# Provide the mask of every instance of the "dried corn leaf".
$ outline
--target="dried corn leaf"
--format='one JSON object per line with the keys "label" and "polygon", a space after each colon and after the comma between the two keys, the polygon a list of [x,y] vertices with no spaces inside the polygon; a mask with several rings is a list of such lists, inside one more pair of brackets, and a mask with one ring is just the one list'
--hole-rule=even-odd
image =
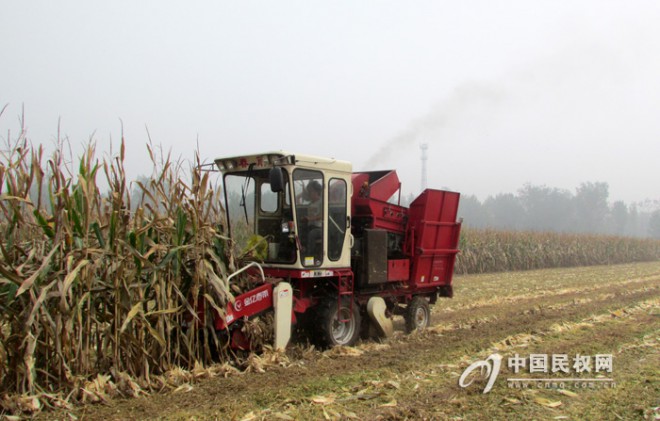
{"label": "dried corn leaf", "polygon": [[315,404],[326,405],[334,403],[336,399],[336,395],[331,395],[325,396],[317,395],[310,398],[311,402]]}
{"label": "dried corn leaf", "polygon": [[324,351],[324,355],[331,356],[361,356],[365,352],[357,348],[346,346],[337,346],[325,352]]}
{"label": "dried corn leaf", "polygon": [[560,389],[559,388],[558,393],[562,394],[566,396],[572,397],[576,397],[580,396],[576,393],[569,390],[564,389]]}
{"label": "dried corn leaf", "polygon": [[186,383],[182,385],[173,390],[174,393],[181,392],[185,392],[185,393],[189,392],[193,390],[193,388],[190,384]]}
{"label": "dried corn leaf", "polygon": [[78,263],[78,264],[72,271],[68,273],[64,280],[63,284],[62,293],[63,296],[67,295],[69,289],[83,267],[90,263],[90,260],[84,259]]}
{"label": "dried corn leaf", "polygon": [[50,262],[54,255],[59,249],[59,244],[57,244],[43,260],[41,265],[34,274],[22,282],[20,287],[16,292],[15,296],[18,297],[31,287],[38,278],[47,271],[50,266]]}
{"label": "dried corn leaf", "polygon": [[138,302],[133,305],[133,306],[129,312],[120,329],[120,333],[123,333],[126,329],[133,318],[140,312],[143,305],[143,303],[142,302]]}
{"label": "dried corn leaf", "polygon": [[192,380],[192,374],[189,372],[184,370],[180,367],[176,367],[163,374],[167,384],[171,386],[178,386],[182,384],[186,383]]}
{"label": "dried corn leaf", "polygon": [[115,379],[116,387],[122,394],[127,395],[133,397],[137,397],[142,394],[147,394],[142,389],[138,383],[133,380],[129,374],[124,372],[114,374]]}
{"label": "dried corn leaf", "polygon": [[41,400],[36,396],[21,396],[16,399],[15,404],[20,412],[25,413],[32,414],[40,411],[42,407]]}
{"label": "dried corn leaf", "polygon": [[372,343],[367,343],[360,346],[359,347],[360,350],[365,352],[380,351],[389,349],[391,346],[390,344]]}
{"label": "dried corn leaf", "polygon": [[399,382],[391,380],[392,381],[388,381],[387,384],[388,385],[392,388],[397,389],[397,391],[401,387]]}
{"label": "dried corn leaf", "polygon": [[278,419],[286,421],[292,421],[295,419],[285,413],[279,412],[277,412],[272,414],[276,419]]}
{"label": "dried corn leaf", "polygon": [[534,400],[537,404],[547,407],[552,408],[556,408],[562,405],[562,401],[552,401],[548,399],[540,397],[535,397]]}
{"label": "dried corn leaf", "polygon": [[252,421],[257,419],[257,414],[253,411],[251,411],[247,414],[242,418],[241,417],[241,421]]}

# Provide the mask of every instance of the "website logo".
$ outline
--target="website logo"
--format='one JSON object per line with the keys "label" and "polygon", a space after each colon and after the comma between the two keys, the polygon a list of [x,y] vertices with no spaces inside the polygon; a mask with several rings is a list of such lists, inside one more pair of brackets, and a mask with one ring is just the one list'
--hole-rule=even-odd
{"label": "website logo", "polygon": [[[519,374],[524,368],[532,375],[536,373],[544,377],[518,377],[506,379],[508,388],[523,389],[533,388],[542,389],[591,389],[616,388],[616,382],[609,375],[613,370],[613,356],[609,354],[585,355],[577,354],[573,356],[566,354],[530,354],[525,357],[516,354],[507,359],[507,368],[514,374]],[[483,391],[484,395],[491,390],[500,372],[503,357],[498,354],[492,354],[485,360],[475,362],[468,366],[459,378],[459,386],[463,388],[469,387],[475,379],[473,372],[479,370],[482,379],[487,379],[487,383]],[[550,374],[555,376],[546,376]]]}
{"label": "website logo", "polygon": [[502,356],[498,354],[491,354],[486,360],[474,362],[464,371],[459,380],[460,387],[465,388],[471,385],[474,379],[473,377],[466,384],[466,379],[471,375],[473,371],[480,369],[482,378],[489,378],[483,393],[486,394],[491,390],[498,376],[501,366]]}

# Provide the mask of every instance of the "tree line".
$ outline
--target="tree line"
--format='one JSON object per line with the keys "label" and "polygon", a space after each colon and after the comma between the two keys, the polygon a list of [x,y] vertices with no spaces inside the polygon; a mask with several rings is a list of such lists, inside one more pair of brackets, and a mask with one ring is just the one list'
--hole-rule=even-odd
{"label": "tree line", "polygon": [[660,200],[649,200],[642,202],[627,204],[622,201],[609,202],[609,185],[604,182],[586,182],[579,185],[573,194],[570,190],[526,184],[516,193],[503,193],[488,197],[481,202],[475,195],[462,195],[458,216],[463,218],[466,226],[477,228],[491,228],[509,230],[547,231],[614,235],[623,236],[660,238]]}

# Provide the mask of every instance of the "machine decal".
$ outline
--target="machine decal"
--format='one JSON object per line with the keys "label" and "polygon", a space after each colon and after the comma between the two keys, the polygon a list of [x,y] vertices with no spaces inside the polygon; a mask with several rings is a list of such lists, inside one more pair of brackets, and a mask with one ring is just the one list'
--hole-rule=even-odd
{"label": "machine decal", "polygon": [[227,305],[225,317],[216,317],[215,323],[216,329],[224,329],[235,321],[245,317],[249,317],[266,310],[272,307],[273,303],[272,290],[274,285],[270,284],[265,284],[235,298],[234,302]]}
{"label": "machine decal", "polygon": [[328,277],[332,277],[335,273],[331,270],[314,270],[312,271],[303,271],[301,274],[301,278],[313,278]]}
{"label": "machine decal", "polygon": [[254,295],[246,297],[243,301],[245,306],[246,307],[258,302],[259,302],[269,297],[269,292],[268,290],[264,290]]}

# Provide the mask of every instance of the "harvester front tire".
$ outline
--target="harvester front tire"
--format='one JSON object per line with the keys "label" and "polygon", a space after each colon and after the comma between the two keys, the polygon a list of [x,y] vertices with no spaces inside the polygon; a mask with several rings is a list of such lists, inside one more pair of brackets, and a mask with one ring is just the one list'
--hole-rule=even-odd
{"label": "harvester front tire", "polygon": [[[361,319],[359,305],[353,301],[352,305],[349,299],[341,300],[342,306],[338,309],[339,300],[335,297],[331,297],[324,300],[320,305],[318,309],[318,322],[317,329],[319,329],[316,336],[317,342],[323,347],[346,346],[351,346],[355,344],[360,337]],[[349,320],[345,322],[339,322],[340,318]]]}
{"label": "harvester front tire", "polygon": [[426,329],[430,323],[430,309],[429,304],[426,298],[422,296],[415,296],[408,305],[404,314],[405,324],[405,329],[406,333],[411,333],[415,331]]}

